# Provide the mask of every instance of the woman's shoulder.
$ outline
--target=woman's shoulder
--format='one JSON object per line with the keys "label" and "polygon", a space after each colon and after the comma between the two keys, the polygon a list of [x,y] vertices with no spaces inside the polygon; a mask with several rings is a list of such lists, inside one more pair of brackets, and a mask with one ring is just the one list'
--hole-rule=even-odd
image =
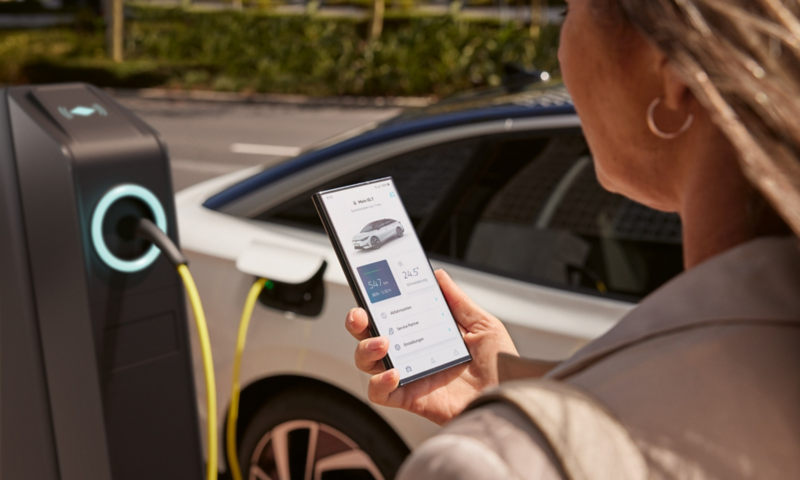
{"label": "woman's shoulder", "polygon": [[800,322],[800,244],[795,237],[764,237],[745,243],[712,258],[675,278],[650,295],[608,332],[582,349],[551,372],[550,376],[563,377],[582,365],[638,342],[676,330],[698,328],[710,322],[733,321],[777,321]]}
{"label": "woman's shoulder", "polygon": [[797,416],[788,415],[800,402],[800,250],[795,238],[763,238],[744,244],[718,256],[681,275],[647,299],[610,332],[553,371],[551,375],[584,389],[606,404],[630,431],[652,466],[673,471],[676,465],[690,476],[702,473],[721,478],[800,478],[800,462],[794,453],[800,448],[800,439],[796,434],[800,421]]}
{"label": "woman's shoulder", "polygon": [[646,331],[717,319],[798,319],[800,310],[800,297],[797,293],[800,286],[800,243],[793,237],[762,237],[740,245],[720,254],[685,272],[666,284],[642,301],[614,330],[628,331],[636,324],[636,330]]}

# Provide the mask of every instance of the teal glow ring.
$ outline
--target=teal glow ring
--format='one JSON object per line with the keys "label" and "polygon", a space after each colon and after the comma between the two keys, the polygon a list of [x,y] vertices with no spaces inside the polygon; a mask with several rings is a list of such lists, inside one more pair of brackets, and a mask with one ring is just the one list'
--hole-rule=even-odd
{"label": "teal glow ring", "polygon": [[151,265],[159,255],[160,250],[153,244],[144,255],[134,260],[123,260],[113,254],[106,245],[103,236],[102,228],[103,222],[110,206],[120,199],[126,197],[133,197],[145,203],[154,215],[156,226],[167,234],[167,226],[166,215],[161,203],[151,191],[141,186],[132,184],[124,184],[113,188],[104,195],[94,210],[91,227],[92,240],[96,251],[102,260],[110,267],[121,272],[130,273],[140,271]]}

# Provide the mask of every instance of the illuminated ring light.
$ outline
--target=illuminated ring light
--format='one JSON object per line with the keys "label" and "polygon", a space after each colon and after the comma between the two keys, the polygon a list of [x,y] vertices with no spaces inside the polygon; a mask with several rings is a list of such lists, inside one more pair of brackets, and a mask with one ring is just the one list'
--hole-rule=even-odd
{"label": "illuminated ring light", "polygon": [[167,233],[167,224],[165,212],[160,202],[152,192],[142,186],[131,184],[123,184],[112,189],[104,195],[93,212],[91,230],[93,243],[99,256],[109,267],[122,272],[130,273],[140,271],[151,265],[159,255],[160,251],[155,245],[151,245],[150,249],[142,256],[134,260],[123,260],[114,255],[108,248],[103,237],[102,225],[109,208],[118,200],[125,197],[132,197],[142,201],[148,206],[155,218],[155,223],[163,232]]}

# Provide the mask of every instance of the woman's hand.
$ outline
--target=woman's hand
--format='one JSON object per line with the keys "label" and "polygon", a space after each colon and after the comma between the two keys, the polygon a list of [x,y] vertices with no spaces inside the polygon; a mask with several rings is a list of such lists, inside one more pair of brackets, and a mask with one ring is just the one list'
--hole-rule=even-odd
{"label": "woman's hand", "polygon": [[454,282],[444,270],[437,270],[435,274],[448,304],[461,330],[473,360],[411,383],[398,389],[400,375],[396,369],[385,371],[382,360],[388,351],[390,343],[386,337],[370,338],[367,313],[361,308],[351,310],[346,317],[346,328],[359,342],[355,354],[355,361],[358,369],[374,375],[369,381],[368,393],[369,399],[376,404],[404,409],[422,416],[440,425],[457,415],[476,397],[485,389],[498,383],[497,368],[497,354],[501,352],[519,355],[505,327],[498,319],[475,304]]}

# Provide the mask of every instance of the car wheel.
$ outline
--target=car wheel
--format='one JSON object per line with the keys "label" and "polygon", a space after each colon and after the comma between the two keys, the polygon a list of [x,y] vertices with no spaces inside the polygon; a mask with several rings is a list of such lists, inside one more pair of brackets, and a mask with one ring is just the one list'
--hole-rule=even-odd
{"label": "car wheel", "polygon": [[371,243],[371,248],[377,249],[381,247],[381,243],[380,239],[376,236],[372,236],[370,241]]}
{"label": "car wheel", "polygon": [[396,230],[396,234],[398,238],[402,237],[404,232],[404,231],[401,227],[397,227]]}
{"label": "car wheel", "polygon": [[239,453],[243,476],[250,480],[317,479],[392,480],[409,451],[402,440],[374,412],[343,395],[315,389],[294,389],[282,393],[265,403],[245,429]]}

